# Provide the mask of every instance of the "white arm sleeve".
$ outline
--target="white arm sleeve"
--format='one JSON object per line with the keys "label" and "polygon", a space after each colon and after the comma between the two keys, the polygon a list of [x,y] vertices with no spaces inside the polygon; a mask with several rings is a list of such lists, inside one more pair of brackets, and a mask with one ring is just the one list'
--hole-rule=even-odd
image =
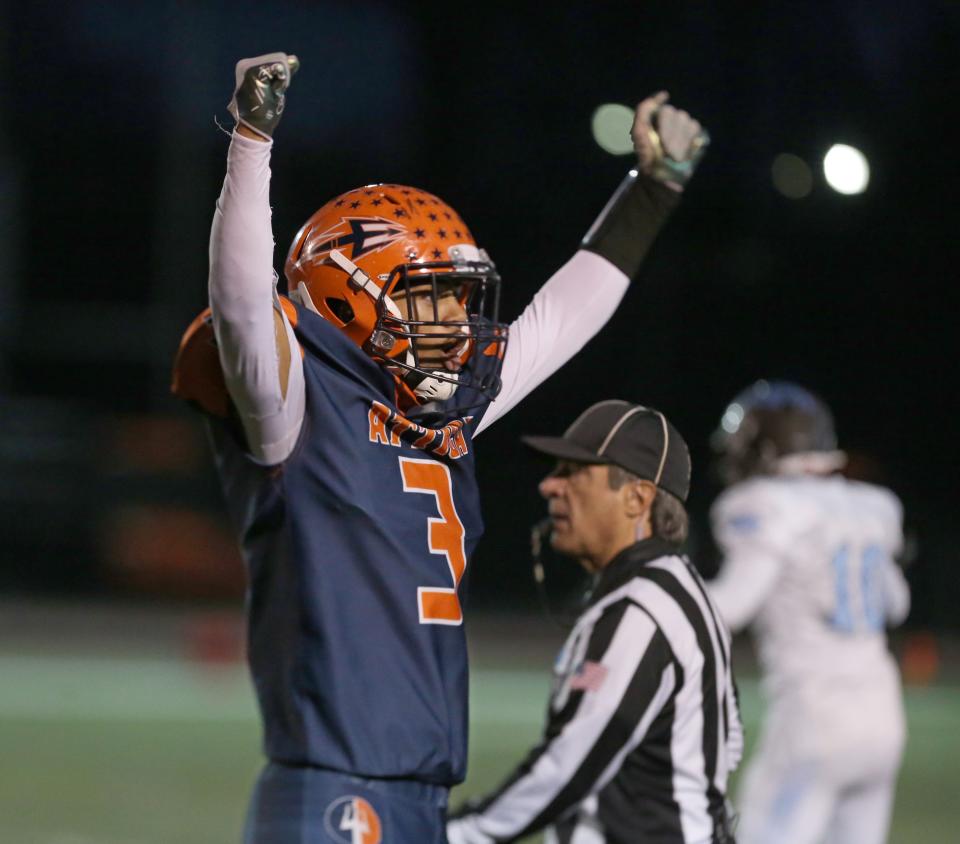
{"label": "white arm sleeve", "polygon": [[477,435],[505,414],[564,364],[586,344],[610,318],[623,298],[629,284],[629,278],[614,265],[594,252],[580,250],[544,284],[517,320],[512,322],[501,374],[503,385],[501,392],[481,420],[477,429]]}
{"label": "white arm sleeve", "polygon": [[718,576],[706,585],[724,621],[733,632],[739,631],[751,623],[774,588],[781,574],[784,556],[783,547],[791,542],[793,524],[785,518],[776,495],[760,480],[733,486],[720,495],[711,509],[711,521],[714,537],[725,559]]}
{"label": "white arm sleeve", "polygon": [[[269,199],[271,142],[256,141],[233,133],[228,155],[227,172],[214,216],[210,244],[209,301],[226,385],[243,425],[250,453],[257,461],[269,465],[280,463],[290,455],[303,422],[305,395],[302,361],[293,331],[277,300],[273,262],[273,240]],[[275,319],[275,311],[282,317],[290,352],[290,368],[285,392],[280,382]]]}
{"label": "white arm sleeve", "polygon": [[885,621],[888,626],[893,627],[902,623],[909,613],[911,605],[910,589],[902,570],[894,558],[902,554],[904,549],[903,508],[899,499],[892,491],[883,489],[883,493],[888,503],[890,515],[886,523],[888,527],[891,557],[884,569],[883,578],[883,588]]}
{"label": "white arm sleeve", "polygon": [[899,565],[891,562],[884,567],[883,583],[885,618],[886,623],[892,627],[901,624],[906,618],[909,613],[911,602],[909,586]]}

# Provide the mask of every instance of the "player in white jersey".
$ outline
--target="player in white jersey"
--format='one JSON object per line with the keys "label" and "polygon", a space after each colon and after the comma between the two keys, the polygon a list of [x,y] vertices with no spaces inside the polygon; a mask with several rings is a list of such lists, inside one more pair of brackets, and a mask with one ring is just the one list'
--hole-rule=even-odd
{"label": "player in white jersey", "polygon": [[846,479],[836,473],[846,460],[837,447],[831,413],[817,397],[793,383],[760,381],[739,395],[727,408],[716,437],[724,479],[729,485],[714,504],[711,515],[714,534],[725,559],[719,575],[709,586],[721,613],[733,631],[752,625],[762,671],[767,710],[762,734],[740,790],[741,821],[737,836],[739,844],[875,844],[886,840],[898,768],[906,734],[898,669],[886,646],[885,628],[901,623],[909,611],[909,589],[895,560],[902,547],[902,511],[897,497],[887,489]]}

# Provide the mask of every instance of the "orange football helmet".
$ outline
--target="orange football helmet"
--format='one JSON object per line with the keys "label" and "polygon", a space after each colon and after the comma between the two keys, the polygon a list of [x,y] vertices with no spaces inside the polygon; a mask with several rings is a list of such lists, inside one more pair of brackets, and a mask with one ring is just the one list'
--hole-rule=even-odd
{"label": "orange football helmet", "polygon": [[[289,296],[327,319],[375,360],[389,366],[413,392],[419,402],[450,396],[458,385],[468,385],[493,398],[500,389],[499,375],[488,375],[471,384],[469,369],[459,372],[423,361],[418,341],[422,337],[456,350],[458,361],[464,365],[476,350],[502,359],[507,339],[507,325],[498,322],[500,277],[486,252],[478,247],[467,226],[454,209],[434,195],[406,185],[374,184],[348,191],[324,205],[305,223],[292,242],[285,265]],[[452,291],[466,314],[462,321],[441,320],[439,313],[439,298]],[[415,311],[403,316],[394,299],[401,296],[412,302],[411,290],[429,296],[426,314]]]}

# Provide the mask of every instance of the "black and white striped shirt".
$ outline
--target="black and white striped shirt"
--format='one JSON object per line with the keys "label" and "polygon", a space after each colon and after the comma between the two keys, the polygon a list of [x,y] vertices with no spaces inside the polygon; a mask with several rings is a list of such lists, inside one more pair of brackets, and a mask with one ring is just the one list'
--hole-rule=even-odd
{"label": "black and white striped shirt", "polygon": [[742,756],[743,736],[730,658],[730,637],[692,564],[667,543],[650,538],[625,549],[608,565],[558,658],[545,736],[502,787],[448,825],[450,844],[488,844],[512,841],[548,827],[546,841],[558,844],[599,844],[605,842],[668,844],[720,844],[730,842],[725,805],[727,778]]}

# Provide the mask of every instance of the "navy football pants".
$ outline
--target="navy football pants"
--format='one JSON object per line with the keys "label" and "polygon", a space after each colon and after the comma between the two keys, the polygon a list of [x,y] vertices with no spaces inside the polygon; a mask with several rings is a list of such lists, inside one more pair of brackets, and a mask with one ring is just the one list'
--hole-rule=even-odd
{"label": "navy football pants", "polygon": [[288,766],[270,762],[262,771],[255,786],[245,827],[244,844],[395,844],[446,844],[447,788],[410,781],[365,779],[319,768]]}

